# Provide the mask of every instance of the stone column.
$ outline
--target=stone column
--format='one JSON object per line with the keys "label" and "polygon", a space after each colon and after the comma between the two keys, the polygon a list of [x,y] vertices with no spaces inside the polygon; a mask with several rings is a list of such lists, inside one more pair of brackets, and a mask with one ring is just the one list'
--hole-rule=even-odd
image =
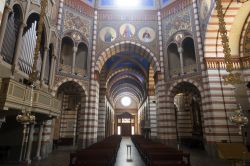
{"label": "stone column", "polygon": [[178,50],[180,57],[181,73],[183,75],[184,74],[184,70],[183,61],[183,51],[182,47],[179,47]]}
{"label": "stone column", "polygon": [[53,84],[55,71],[56,65],[56,56],[54,55],[52,55],[51,65],[50,70],[49,85],[50,88],[53,88]]}
{"label": "stone column", "polygon": [[[6,28],[8,20],[8,17],[10,13],[12,10],[9,5],[6,5],[5,8],[2,19],[0,31],[0,55],[1,53],[1,52],[3,41]],[[0,57],[2,57],[1,55]]]}
{"label": "stone column", "polygon": [[25,139],[27,131],[27,124],[23,124],[23,132],[22,141],[21,148],[20,152],[19,161],[22,161],[25,148]]}
{"label": "stone column", "polygon": [[46,63],[48,55],[48,47],[45,47],[43,58],[42,64],[41,75],[40,80],[41,84],[44,84],[44,77],[46,65]]}
{"label": "stone column", "polygon": [[30,127],[29,135],[28,144],[26,156],[25,161],[27,161],[28,164],[32,163],[31,162],[30,157],[32,148],[33,140],[34,128],[34,124],[31,124]]}
{"label": "stone column", "polygon": [[39,161],[41,158],[41,147],[43,134],[43,130],[44,124],[42,123],[41,122],[40,126],[38,138],[38,143],[36,155],[36,157]]}
{"label": "stone column", "polygon": [[75,72],[75,63],[76,59],[77,47],[74,47],[73,50],[73,56],[72,69],[72,74],[76,73]]}
{"label": "stone column", "polygon": [[21,43],[24,29],[26,26],[26,24],[25,23],[21,23],[19,30],[17,39],[16,44],[16,46],[14,56],[12,68],[12,72],[13,74],[16,68],[18,63],[18,59],[21,51]]}

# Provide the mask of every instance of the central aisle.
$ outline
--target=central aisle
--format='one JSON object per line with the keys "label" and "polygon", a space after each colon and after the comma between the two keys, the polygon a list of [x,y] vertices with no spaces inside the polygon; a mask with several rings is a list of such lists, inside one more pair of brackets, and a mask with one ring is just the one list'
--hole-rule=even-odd
{"label": "central aisle", "polygon": [[[133,143],[130,137],[123,137],[121,141],[119,150],[118,151],[115,166],[145,166],[145,165],[141,157]],[[131,159],[133,160],[127,160],[127,144],[130,144],[131,146]]]}

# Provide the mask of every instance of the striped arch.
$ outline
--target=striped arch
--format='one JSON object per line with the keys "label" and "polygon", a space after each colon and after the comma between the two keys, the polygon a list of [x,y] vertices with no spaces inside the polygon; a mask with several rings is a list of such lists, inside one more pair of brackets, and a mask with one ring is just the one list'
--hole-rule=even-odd
{"label": "striped arch", "polygon": [[160,72],[160,65],[156,57],[151,50],[150,50],[144,46],[138,43],[133,42],[129,41],[122,41],[124,42],[117,43],[108,48],[104,51],[101,54],[98,58],[95,65],[95,70],[99,72],[99,74],[101,70],[106,61],[111,57],[120,52],[127,51],[134,52],[139,54],[147,59],[152,65],[155,73],[158,71]]}
{"label": "striped arch", "polygon": [[131,72],[136,74],[139,75],[144,78],[144,77],[141,73],[136,70],[129,68],[122,68],[118,70],[116,70],[116,71],[109,74],[106,79],[107,80],[106,83],[106,87],[108,83],[111,78],[117,74],[118,74],[122,72]]}
{"label": "striped arch", "polygon": [[127,92],[123,92],[116,96],[115,100],[114,98],[114,103],[115,103],[122,97],[126,95],[131,97],[133,99],[138,103],[140,102],[138,98],[135,94]]}
{"label": "striped arch", "polygon": [[83,83],[76,79],[72,78],[64,78],[64,79],[57,83],[53,88],[53,90],[52,95],[55,96],[57,91],[58,91],[58,88],[64,83],[72,81],[80,85],[82,88],[86,96],[87,96],[88,92],[84,85],[83,84]]}
{"label": "striped arch", "polygon": [[250,14],[249,14],[247,19],[246,20],[243,28],[242,31],[240,39],[240,51],[239,49],[240,53],[240,57],[244,57],[244,46],[245,42],[244,44],[245,37],[247,34],[246,35],[247,29],[250,25]]}
{"label": "striped arch", "polygon": [[[166,109],[161,112],[159,116],[160,116],[159,119],[160,122],[162,118],[163,119],[162,116],[166,116],[167,117],[163,120],[166,121],[167,121],[168,126],[169,124],[168,130],[163,136],[168,138],[171,139],[177,139],[176,120],[176,116],[174,104],[174,95],[175,87],[179,84],[184,82],[189,83],[190,83],[196,87],[199,91],[202,99],[203,93],[203,88],[195,81],[191,79],[181,79],[172,84],[168,90],[167,94],[166,105],[165,103]],[[159,123],[158,126],[159,126],[158,130],[162,131],[162,130],[164,131],[166,125]]]}
{"label": "striped arch", "polygon": [[[227,9],[226,13],[225,14],[226,27],[228,31],[229,43],[229,44],[231,51],[232,56],[239,56],[240,41],[241,33],[244,27],[244,24],[246,20],[248,15],[249,15],[250,1],[248,1],[244,3],[238,3],[237,1],[233,1],[232,3],[228,1],[222,1],[223,10]],[[217,17],[217,11],[214,5],[214,8],[211,13],[211,15],[208,22],[205,36],[204,47],[204,57],[224,57],[223,48],[221,43],[221,39],[220,35],[218,31],[219,27],[219,21]]]}
{"label": "striped arch", "polygon": [[113,99],[114,97],[114,102],[112,103],[115,103],[117,97],[126,92],[130,96],[132,95],[136,97],[137,98],[136,102],[137,100],[138,104],[142,104],[141,103],[143,99],[143,94],[141,94],[139,89],[137,87],[133,86],[132,86],[129,84],[121,84],[125,86],[126,87],[121,88],[117,89],[119,88],[115,88],[114,91],[113,90],[111,95]]}
{"label": "striped arch", "polygon": [[[113,85],[117,82],[124,79],[128,79],[126,78],[133,80],[143,87],[143,84],[139,81],[141,80],[139,80],[134,76],[131,74],[127,74],[129,75],[126,75],[116,78],[110,82],[110,84],[107,90],[109,91],[107,92],[111,91]],[[143,91],[144,93],[146,92],[144,91]]]}
{"label": "striped arch", "polygon": [[203,98],[203,89],[201,85],[195,81],[191,79],[186,78],[186,79],[179,80],[177,81],[173,84],[171,86],[168,91],[167,95],[170,96],[172,96],[172,94],[174,90],[174,89],[179,83],[186,82],[193,84],[199,91],[202,98]]}

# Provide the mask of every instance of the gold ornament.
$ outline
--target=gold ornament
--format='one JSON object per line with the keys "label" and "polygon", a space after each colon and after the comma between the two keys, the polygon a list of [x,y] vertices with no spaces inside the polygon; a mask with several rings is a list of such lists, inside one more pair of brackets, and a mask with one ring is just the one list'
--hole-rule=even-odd
{"label": "gold ornament", "polygon": [[32,73],[30,75],[30,80],[31,82],[35,82],[37,78],[37,63],[39,55],[41,39],[42,35],[44,21],[46,14],[47,0],[42,0],[41,3],[41,11],[38,24],[37,36],[35,52],[34,53],[34,62],[32,68]]}
{"label": "gold ornament", "polygon": [[226,65],[226,71],[229,72],[229,75],[223,77],[225,82],[225,84],[240,84],[244,82],[240,79],[241,75],[240,73],[232,73],[233,69],[233,64],[231,54],[231,50],[229,46],[229,40],[227,35],[226,24],[224,18],[224,14],[222,9],[223,9],[221,0],[216,0],[216,8],[219,21],[219,32],[221,36],[224,56]]}
{"label": "gold ornament", "polygon": [[21,123],[26,124],[35,123],[35,116],[30,114],[31,113],[26,111],[22,114],[17,115],[16,120]]}
{"label": "gold ornament", "polygon": [[248,119],[243,113],[241,106],[239,106],[239,109],[235,110],[233,114],[230,115],[229,119],[231,122],[239,127],[239,134],[242,135],[242,130],[240,129],[248,123]]}

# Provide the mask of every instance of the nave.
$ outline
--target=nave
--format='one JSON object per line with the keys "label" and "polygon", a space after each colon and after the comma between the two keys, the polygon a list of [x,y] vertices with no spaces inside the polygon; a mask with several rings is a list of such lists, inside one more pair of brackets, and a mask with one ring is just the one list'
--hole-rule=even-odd
{"label": "nave", "polygon": [[[131,137],[123,137],[120,144],[120,147],[118,151],[115,166],[145,166],[145,164],[130,138]],[[38,161],[33,161],[30,166],[68,166],[70,161],[70,153],[74,151],[75,149],[71,147],[58,147],[58,149],[52,152],[52,153],[48,158]],[[209,157],[206,151],[195,149],[190,149],[186,147],[182,147],[184,152],[186,152],[190,153],[190,157],[191,163],[192,166],[211,166],[211,163],[213,163],[213,166],[226,166],[230,165],[230,163],[216,158]],[[132,161],[127,161],[127,152],[126,145],[131,143],[132,147],[131,157]],[[7,166],[11,166],[10,163],[9,165],[5,165]],[[19,165],[22,166],[22,164]]]}
{"label": "nave", "polygon": [[[179,148],[190,154],[191,164],[196,166],[217,165],[231,165],[219,159],[241,162],[250,159],[250,127],[249,123],[250,111],[250,0],[91,0],[0,0],[0,164],[24,165],[59,166],[69,165],[69,157],[72,152],[92,147],[113,135],[123,136],[121,144],[115,148],[115,152],[111,159],[113,165],[129,164],[138,165],[141,160],[133,144],[132,148],[133,158],[132,162],[126,162],[126,146],[131,135],[141,135],[170,147]],[[222,150],[226,153],[218,155]]]}

